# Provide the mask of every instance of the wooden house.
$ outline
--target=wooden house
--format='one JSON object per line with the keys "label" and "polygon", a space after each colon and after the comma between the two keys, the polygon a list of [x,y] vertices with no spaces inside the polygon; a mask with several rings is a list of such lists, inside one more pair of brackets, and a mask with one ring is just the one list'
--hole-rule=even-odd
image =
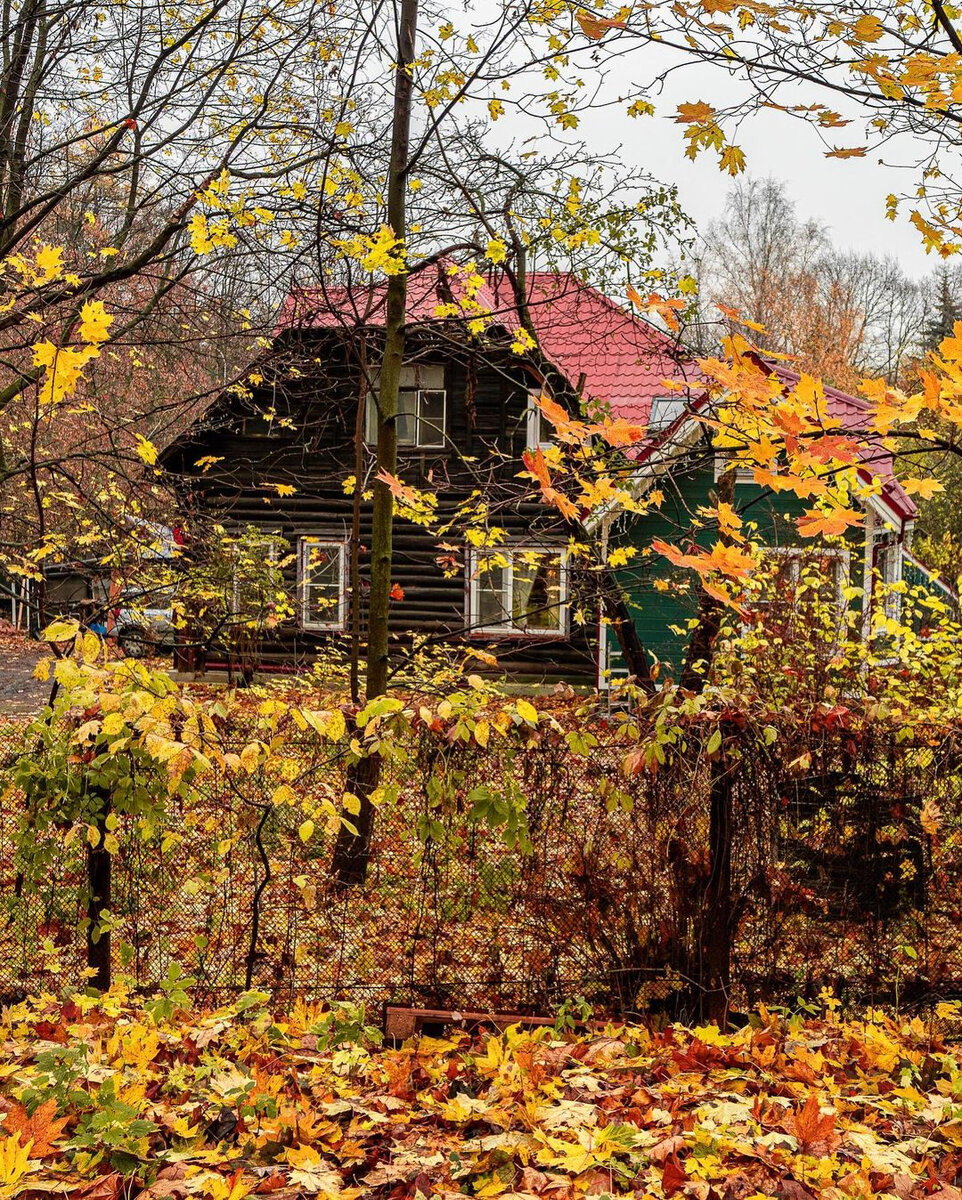
{"label": "wooden house", "polygon": [[[560,682],[596,686],[604,636],[592,587],[568,554],[570,533],[556,512],[537,501],[518,477],[524,452],[549,436],[534,400],[546,382],[531,357],[511,349],[519,319],[492,282],[470,304],[491,313],[483,339],[470,336],[465,316],[448,316],[457,282],[443,263],[409,282],[409,320],[398,426],[400,479],[437,495],[439,514],[450,515],[471,495],[488,509],[488,524],[507,530],[502,565],[492,570],[458,528],[439,539],[408,519],[395,520],[392,629],[400,644],[468,645],[493,654],[516,684]],[[384,288],[331,288],[291,294],[281,309],[270,352],[253,368],[250,393],[228,392],[161,456],[188,510],[200,511],[235,529],[254,527],[283,541],[292,561],[287,575],[295,610],[258,649],[261,667],[282,669],[310,663],[323,643],[346,643],[354,630],[363,642],[372,508],[366,498],[355,512],[354,487],[369,495],[373,457],[369,392],[376,384],[384,317]],[[618,306],[570,276],[533,275],[528,300],[545,355],[577,385],[605,376],[605,331],[625,318]],[[643,321],[632,321],[632,358],[650,390],[679,369],[670,341]],[[572,363],[564,349],[588,330],[596,348],[592,363]],[[224,664],[216,646],[206,655],[209,669]]]}
{"label": "wooden house", "polygon": [[[457,527],[439,539],[409,519],[395,521],[392,631],[399,643],[468,646],[493,653],[515,683],[539,685],[559,681],[595,687],[621,668],[609,623],[600,617],[596,578],[584,575],[567,552],[571,530],[517,478],[523,453],[548,441],[551,433],[533,399],[561,377],[589,408],[647,429],[643,442],[632,451],[635,487],[669,479],[661,512],[640,518],[612,511],[590,533],[608,546],[646,547],[658,536],[675,541],[715,483],[704,432],[692,415],[704,400],[696,366],[672,339],[570,275],[533,274],[528,281],[528,307],[543,358],[514,352],[518,313],[496,278],[466,297],[444,262],[409,281],[407,348],[398,420],[400,478],[437,496],[439,514],[451,516],[468,497],[486,507],[489,523],[508,531],[497,570]],[[229,391],[162,455],[188,510],[201,511],[236,529],[252,526],[289,547],[288,581],[293,612],[257,650],[261,667],[283,669],[310,663],[322,645],[363,639],[371,515],[369,500],[355,504],[355,489],[368,494],[373,460],[369,392],[375,388],[384,320],[384,287],[322,288],[290,295],[280,311],[270,352],[253,368],[249,393]],[[868,580],[867,565],[899,578],[916,508],[892,475],[890,463],[866,465],[885,481],[839,570],[853,580]],[[677,665],[682,645],[673,632],[694,605],[691,590],[654,586],[672,574],[664,559],[651,555],[644,570],[625,571],[622,581],[641,640],[651,657]],[[739,479],[737,490],[773,545],[789,545],[797,502]],[[853,432],[864,410],[857,399],[830,391],[828,399]],[[483,337],[472,336],[471,311],[489,312]],[[217,647],[212,647],[206,665],[221,666]]]}
{"label": "wooden house", "polygon": [[[887,615],[897,616],[901,605],[897,584],[921,588],[944,603],[957,619],[959,597],[910,552],[918,507],[895,477],[892,455],[866,432],[868,407],[862,399],[825,386],[826,417],[863,446],[863,465],[858,471],[861,482],[867,485],[861,522],[848,528],[843,538],[824,543],[801,536],[797,521],[810,505],[791,491],[775,492],[756,483],[753,470],[737,470],[734,483],[734,507],[766,557],[777,565],[776,579],[789,594],[805,566],[812,565],[831,582],[838,611],[853,609],[861,615],[855,626],[865,637],[874,590],[885,585]],[[708,504],[728,463],[712,446],[705,428],[696,416],[708,399],[702,394],[683,407],[640,415],[650,435],[638,454],[633,486],[638,494],[657,486],[665,495],[660,507],[643,516],[612,512],[595,531],[608,545],[628,548],[632,565],[618,571],[638,637],[651,659],[660,663],[662,676],[678,676],[687,648],[686,625],[697,613],[698,597],[691,573],[674,567],[661,556],[641,556],[656,541],[708,548],[717,538],[717,531],[696,521],[697,512]],[[604,681],[627,673],[610,629],[602,646]],[[791,388],[800,377],[782,364],[759,359],[759,364]]]}

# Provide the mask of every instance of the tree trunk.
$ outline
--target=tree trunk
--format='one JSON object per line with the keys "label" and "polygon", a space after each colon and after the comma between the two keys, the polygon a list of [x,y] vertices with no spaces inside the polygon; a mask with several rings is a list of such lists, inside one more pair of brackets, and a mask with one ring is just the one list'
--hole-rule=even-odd
{"label": "tree trunk", "polygon": [[[722,615],[722,604],[702,586],[699,590],[699,605],[698,622],[691,638],[680,678],[680,687],[698,694],[703,690],[710,669],[715,641],[719,631]],[[717,501],[732,506],[734,501],[736,469],[732,466],[722,474],[718,484]],[[730,539],[722,533],[719,539],[727,545]]]}
{"label": "tree trunk", "polygon": [[[374,479],[366,680],[367,701],[386,694],[390,668],[389,631],[394,499],[389,486],[382,478]],[[388,174],[387,203],[388,222],[398,242],[406,239],[406,193],[418,0],[401,0],[395,80],[391,154]],[[377,419],[376,474],[396,475],[398,394],[404,353],[407,276],[403,273],[390,276],[387,284],[385,338],[376,407]],[[378,785],[381,760],[376,756],[359,761],[348,773],[346,789],[358,797],[361,807],[355,823],[357,834],[342,826],[335,845],[332,868],[337,885],[343,887],[361,884],[366,876],[374,817],[370,796]]]}
{"label": "tree trunk", "polygon": [[366,341],[362,334],[359,350],[359,368],[360,380],[358,402],[355,425],[355,488],[352,507],[352,523],[349,570],[350,599],[350,691],[352,703],[359,704],[360,695],[361,607],[360,572],[360,541],[364,464],[364,441],[368,388],[368,377]]}
{"label": "tree trunk", "polygon": [[[720,723],[721,745],[709,764],[709,871],[698,928],[699,984],[707,1015],[723,1028],[727,1023],[730,971],[732,924],[731,879],[732,817],[732,772],[728,752],[732,737],[724,721]],[[699,619],[691,639],[680,679],[680,687],[699,694],[706,684],[722,617],[722,603],[701,587],[699,595]],[[733,505],[736,470],[731,466],[719,480],[717,501]]]}
{"label": "tree trunk", "polygon": [[[605,599],[605,613],[610,621],[616,636],[622,656],[629,674],[647,694],[653,694],[655,687],[651,672],[651,666],[631,615],[627,602],[619,595],[616,600],[607,595]],[[613,579],[610,585],[618,586]],[[599,636],[604,637],[603,628]]]}

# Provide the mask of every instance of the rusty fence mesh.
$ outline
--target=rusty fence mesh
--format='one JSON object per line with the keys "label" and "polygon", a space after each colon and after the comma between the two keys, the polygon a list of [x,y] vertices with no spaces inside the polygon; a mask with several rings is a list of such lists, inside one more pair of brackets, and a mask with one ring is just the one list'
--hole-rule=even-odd
{"label": "rusty fence mesh", "polygon": [[[114,969],[149,989],[177,962],[211,997],[254,983],[286,1002],[297,995],[466,1009],[543,1011],[576,993],[615,1012],[695,1012],[709,883],[710,764],[704,753],[679,753],[655,771],[625,772],[626,745],[603,740],[584,757],[559,741],[519,749],[506,761],[498,753],[422,743],[385,765],[386,795],[377,815],[371,868],[364,888],[338,892],[330,882],[331,836],[300,837],[303,807],[271,804],[273,784],[257,776],[201,779],[192,802],[175,802],[158,828],[146,833],[126,817],[118,829],[110,905]],[[731,879],[728,926],[733,1004],[793,1002],[830,987],[842,1000],[920,1005],[962,993],[962,756],[954,736],[902,739],[897,730],[877,735],[826,732],[794,760],[784,744],[737,743],[726,765]],[[11,996],[84,978],[85,845],[74,829],[54,829],[43,877],[25,886],[23,868],[23,798],[7,786],[0,809],[0,995]],[[343,789],[342,767],[328,763],[323,772],[304,771],[298,788],[316,789],[318,800]],[[522,845],[513,845],[501,817],[511,804],[523,814]],[[16,754],[23,730],[0,729],[1,756]]]}

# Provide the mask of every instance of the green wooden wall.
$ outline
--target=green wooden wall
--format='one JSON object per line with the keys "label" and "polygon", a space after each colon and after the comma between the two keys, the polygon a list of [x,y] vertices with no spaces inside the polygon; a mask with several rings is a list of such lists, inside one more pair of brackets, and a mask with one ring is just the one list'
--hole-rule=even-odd
{"label": "green wooden wall", "polygon": [[[626,595],[641,640],[652,659],[662,663],[661,674],[677,677],[687,642],[686,634],[675,630],[697,613],[697,579],[692,572],[674,567],[657,553],[643,554],[657,538],[686,549],[692,541],[707,548],[717,540],[716,530],[697,528],[697,508],[707,505],[716,486],[713,465],[703,448],[688,462],[677,466],[656,485],[665,497],[659,509],[644,517],[626,515],[610,530],[610,548],[620,546],[633,547],[637,553],[616,573]],[[774,494],[751,482],[736,482],[735,507],[747,527],[750,522],[757,527],[756,540],[773,547],[813,543],[799,536],[794,520],[810,505],[791,493]],[[861,587],[864,570],[864,531],[858,526],[850,531],[849,584]],[[614,634],[608,629],[608,666],[613,676],[625,674]],[[655,580],[668,582],[667,591],[655,587]]]}

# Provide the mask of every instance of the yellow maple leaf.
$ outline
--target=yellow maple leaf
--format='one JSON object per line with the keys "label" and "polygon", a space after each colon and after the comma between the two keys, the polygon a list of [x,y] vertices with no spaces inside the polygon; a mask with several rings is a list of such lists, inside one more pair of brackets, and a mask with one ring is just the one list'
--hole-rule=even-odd
{"label": "yellow maple leaf", "polygon": [[62,272],[62,257],[64,252],[61,247],[54,247],[45,243],[37,252],[35,261],[36,265],[36,283],[48,282],[60,276]]}
{"label": "yellow maple leaf", "polygon": [[0,1140],[0,1187],[6,1192],[12,1191],[25,1176],[36,1172],[40,1166],[39,1160],[31,1160],[29,1156],[33,1143],[29,1140],[21,1146],[21,1134],[18,1130],[13,1134]]}
{"label": "yellow maple leaf", "polygon": [[851,25],[852,33],[857,40],[864,43],[869,43],[877,41],[882,37],[884,30],[881,20],[876,14],[863,14]]}
{"label": "yellow maple leaf", "polygon": [[935,494],[945,490],[944,485],[932,478],[927,479],[911,478],[901,481],[904,488],[911,495],[918,495],[925,499],[929,499]]}
{"label": "yellow maple leaf", "polygon": [[158,452],[154,444],[142,435],[138,434],[135,450],[137,454],[146,465],[153,465],[156,463]]}
{"label": "yellow maple leaf", "polygon": [[720,169],[727,171],[730,175],[735,176],[744,171],[746,163],[744,153],[739,146],[731,145],[726,145],[721,152],[720,161]]}
{"label": "yellow maple leaf", "polygon": [[82,341],[91,344],[100,344],[107,340],[109,336],[108,330],[114,319],[105,309],[102,301],[87,301],[80,310],[80,321],[79,336]]}

